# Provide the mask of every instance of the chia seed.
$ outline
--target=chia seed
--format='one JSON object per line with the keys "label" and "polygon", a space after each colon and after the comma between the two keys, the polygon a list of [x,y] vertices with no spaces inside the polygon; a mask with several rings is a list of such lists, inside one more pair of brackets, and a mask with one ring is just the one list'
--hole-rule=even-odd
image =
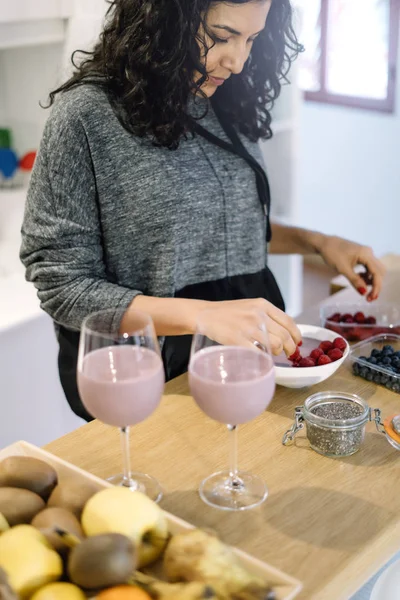
{"label": "chia seed", "polygon": [[363,407],[355,402],[330,401],[311,408],[310,413],[316,416],[333,421],[333,423],[321,426],[307,421],[307,434],[311,447],[318,452],[326,456],[337,457],[350,455],[358,451],[364,438],[365,423],[363,422],[355,425],[350,428],[342,428],[347,425],[345,422],[339,425],[335,421],[353,419],[361,416],[363,412]]}

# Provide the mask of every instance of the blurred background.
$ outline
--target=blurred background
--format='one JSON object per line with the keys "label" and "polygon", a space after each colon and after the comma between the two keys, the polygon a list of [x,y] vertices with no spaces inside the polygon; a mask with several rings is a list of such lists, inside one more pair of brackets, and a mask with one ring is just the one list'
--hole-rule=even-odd
{"label": "blurred background", "polygon": [[[262,145],[273,194],[273,217],[284,222],[343,236],[372,246],[378,255],[400,252],[400,242],[396,227],[400,221],[400,169],[398,164],[400,153],[400,80],[396,77],[400,56],[398,40],[400,0],[295,0],[297,30],[306,50],[289,74],[290,84],[286,85],[274,109],[273,138]],[[25,283],[23,268],[19,261],[20,229],[30,173],[48,112],[39,106],[39,102],[46,103],[49,91],[70,73],[70,56],[74,49],[89,49],[98,36],[107,7],[106,0],[0,0],[0,400],[7,410],[0,431],[0,447],[15,440],[15,423],[19,423],[17,436],[41,445],[81,424],[67,408],[59,383],[56,366],[57,350],[51,320],[40,310],[33,285]],[[306,306],[328,295],[332,274],[316,260],[293,257],[272,257],[271,265],[283,290],[289,313],[296,316]],[[32,435],[31,421],[39,416],[40,424]]]}

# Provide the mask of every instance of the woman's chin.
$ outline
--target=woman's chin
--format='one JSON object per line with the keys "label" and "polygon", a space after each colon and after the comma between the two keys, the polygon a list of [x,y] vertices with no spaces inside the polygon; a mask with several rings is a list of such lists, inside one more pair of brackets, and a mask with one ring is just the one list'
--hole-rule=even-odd
{"label": "woman's chin", "polygon": [[217,89],[217,86],[209,82],[208,82],[201,87],[201,91],[209,98],[211,98],[215,93]]}

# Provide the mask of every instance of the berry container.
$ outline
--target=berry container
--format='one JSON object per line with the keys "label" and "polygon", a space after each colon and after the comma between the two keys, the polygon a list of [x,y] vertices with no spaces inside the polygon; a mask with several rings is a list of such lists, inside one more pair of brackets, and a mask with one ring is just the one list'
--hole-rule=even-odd
{"label": "berry container", "polygon": [[[340,335],[350,342],[360,342],[380,334],[391,334],[400,335],[400,307],[389,303],[368,303],[366,301],[357,303],[334,303],[322,306],[320,310],[320,316],[321,326],[331,330]],[[354,317],[358,312],[360,322],[348,322],[338,321],[337,315]],[[376,322],[362,322],[362,316]],[[329,318],[336,316],[333,320]]]}
{"label": "berry container", "polygon": [[400,336],[392,334],[381,334],[373,337],[367,340],[354,345],[351,349],[349,356],[349,360],[353,374],[372,382],[385,387],[393,392],[400,393]]}

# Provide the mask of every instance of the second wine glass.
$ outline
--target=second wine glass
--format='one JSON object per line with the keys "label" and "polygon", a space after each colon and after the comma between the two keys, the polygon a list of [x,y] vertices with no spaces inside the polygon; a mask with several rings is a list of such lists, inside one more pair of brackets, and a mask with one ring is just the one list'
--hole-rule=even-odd
{"label": "second wine glass", "polygon": [[120,428],[124,470],[123,474],[110,477],[109,482],[143,492],[157,502],[162,498],[162,491],[159,482],[149,475],[131,471],[130,461],[129,428],[150,416],[158,406],[162,397],[165,380],[159,346],[151,317],[139,311],[131,311],[129,329],[123,331],[120,326],[123,313],[115,310],[105,310],[89,315],[84,321],[80,338],[77,379],[80,396],[87,411],[101,422]]}
{"label": "second wine glass", "polygon": [[[206,478],[200,485],[199,493],[204,502],[211,506],[226,510],[244,510],[258,506],[267,498],[268,492],[265,482],[257,476],[238,469],[238,425],[248,422],[262,414],[271,402],[275,392],[275,379],[274,364],[266,344],[250,343],[246,346],[224,345],[217,343],[207,335],[207,317],[203,315],[203,321],[198,323],[197,331],[193,339],[191,358],[189,368],[189,382],[191,393],[199,407],[211,418],[228,426],[230,440],[230,466],[228,470],[215,473]],[[264,340],[267,336],[266,329],[263,333]]]}

